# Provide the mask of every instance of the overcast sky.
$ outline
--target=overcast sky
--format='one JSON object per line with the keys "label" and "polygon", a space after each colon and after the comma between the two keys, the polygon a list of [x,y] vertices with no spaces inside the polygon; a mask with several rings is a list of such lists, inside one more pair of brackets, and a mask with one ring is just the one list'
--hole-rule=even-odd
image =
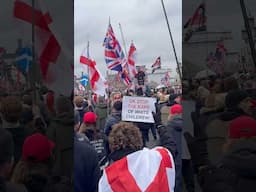
{"label": "overcast sky", "polygon": [[[161,0],[132,0],[126,1],[122,0],[75,0],[74,11],[74,28],[66,25],[64,21],[73,19],[73,13],[69,10],[73,9],[72,1],[65,1],[65,4],[61,1],[44,0],[53,19],[53,24],[58,30],[68,47],[72,48],[73,41],[70,37],[75,32],[74,36],[75,47],[74,54],[76,73],[80,73],[82,65],[79,62],[79,58],[88,41],[90,41],[90,55],[97,63],[102,73],[104,73],[106,66],[104,59],[104,48],[102,45],[107,29],[109,17],[110,17],[112,26],[117,38],[123,47],[123,44],[118,23],[121,23],[126,43],[127,52],[132,39],[137,49],[137,65],[145,65],[149,68],[158,56],[161,56],[163,66],[167,66],[175,69],[176,65],[168,31],[161,4]],[[207,23],[209,31],[233,31],[233,35],[235,43],[233,48],[239,50],[241,42],[241,29],[243,26],[243,21],[239,1],[229,0],[222,1],[210,0],[205,0],[206,4],[206,12],[208,19]],[[193,13],[202,0],[164,0],[174,40],[179,61],[181,61],[182,53],[182,34],[182,26],[181,21],[185,22]],[[1,4],[0,11],[0,46],[5,48],[11,52],[15,50],[17,42],[17,38],[24,38],[20,31],[13,27],[17,24],[12,15],[13,4],[14,0],[9,0],[8,3]],[[245,0],[248,11],[251,15],[256,16],[256,0]],[[71,48],[69,52],[73,53]]]}
{"label": "overcast sky", "polygon": [[[104,1],[100,0],[87,1],[83,0],[75,0],[75,22],[75,26],[74,30],[75,34],[75,50],[74,54],[75,58],[75,73],[79,75],[83,69],[82,65],[79,62],[79,57],[86,46],[88,41],[90,41],[90,57],[96,61],[99,68],[103,74],[105,74],[106,66],[104,58],[104,48],[102,44],[107,30],[109,18],[110,17],[114,32],[122,47],[124,47],[119,26],[119,23],[121,23],[123,33],[126,44],[127,53],[132,40],[137,48],[137,65],[146,65],[149,69],[158,56],[161,56],[162,64],[163,67],[171,67],[175,72],[176,64],[174,54],[172,48],[167,26],[162,7],[161,0],[131,0],[127,1],[113,0]],[[181,37],[182,31],[182,1],[175,0],[164,0],[174,40],[179,61],[181,61],[182,55]]]}

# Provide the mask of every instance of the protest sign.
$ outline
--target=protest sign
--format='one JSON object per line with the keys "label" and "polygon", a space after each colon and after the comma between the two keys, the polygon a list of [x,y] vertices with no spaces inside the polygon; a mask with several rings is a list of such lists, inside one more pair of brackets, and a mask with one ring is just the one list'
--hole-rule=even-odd
{"label": "protest sign", "polygon": [[154,123],[154,120],[152,112],[154,112],[156,111],[155,106],[156,99],[154,98],[140,97],[136,97],[124,96],[123,98],[122,117],[122,121],[142,122],[149,123]]}

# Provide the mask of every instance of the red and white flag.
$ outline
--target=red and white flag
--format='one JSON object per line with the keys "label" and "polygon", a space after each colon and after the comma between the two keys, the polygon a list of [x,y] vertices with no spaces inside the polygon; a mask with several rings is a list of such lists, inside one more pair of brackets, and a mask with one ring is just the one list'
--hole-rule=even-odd
{"label": "red and white flag", "polygon": [[[31,30],[31,26],[34,22],[35,30],[35,54],[38,61],[40,65],[40,70],[44,81],[47,86],[51,89],[55,90],[55,92],[66,95],[70,95],[73,87],[71,79],[73,78],[73,74],[71,64],[73,60],[71,53],[65,46],[61,38],[54,28],[54,24],[53,19],[51,16],[42,0],[35,1],[35,7],[33,8],[30,0],[15,0],[14,5],[13,12],[14,18],[18,20],[22,25],[23,32],[26,33]],[[67,90],[67,86],[71,88],[71,91]],[[31,18],[34,12],[34,19]],[[65,78],[62,77],[65,76]]]}
{"label": "red and white flag", "polygon": [[89,75],[91,88],[94,93],[98,95],[102,96],[106,95],[106,91],[105,91],[107,87],[107,83],[105,79],[101,74],[97,68],[96,63],[96,62],[88,58],[87,57],[87,53],[85,50],[82,55],[80,57],[80,63],[83,64],[87,65],[89,68]]}
{"label": "red and white flag", "polygon": [[136,67],[135,65],[136,49],[136,48],[133,43],[131,43],[128,55],[128,66],[131,79],[132,78],[134,78],[137,73]]}
{"label": "red and white flag", "polygon": [[118,161],[115,162],[105,169],[101,178],[99,182],[99,192],[154,192],[158,191],[165,192],[173,192],[175,185],[175,166],[173,158],[170,152],[166,149],[162,147],[157,147],[153,149],[149,149],[145,148],[142,150],[132,153]]}

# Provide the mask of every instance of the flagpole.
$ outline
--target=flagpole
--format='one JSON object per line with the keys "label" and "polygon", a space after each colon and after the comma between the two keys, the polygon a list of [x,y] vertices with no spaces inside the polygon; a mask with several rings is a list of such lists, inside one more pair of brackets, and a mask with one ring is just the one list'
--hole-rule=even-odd
{"label": "flagpole", "polygon": [[124,37],[121,25],[119,22],[119,26],[121,34],[122,39],[125,52],[126,59],[128,57],[127,53],[125,40]]}
{"label": "flagpole", "polygon": [[32,97],[35,104],[37,100],[36,93],[36,88],[35,84],[36,78],[36,70],[35,53],[35,23],[34,25],[35,21],[35,10],[34,12],[35,6],[35,0],[31,0],[32,2],[32,64],[31,69],[32,75],[30,75],[30,81],[33,94]]}
{"label": "flagpole", "polygon": [[256,52],[254,44],[252,30],[249,23],[248,18],[248,17],[245,5],[244,0],[240,0],[240,4],[242,11],[244,22],[246,30],[248,37],[249,43],[251,54],[252,59],[254,64],[254,67],[256,67]]}
{"label": "flagpole", "polygon": [[165,17],[167,24],[168,29],[171,40],[172,45],[175,57],[177,67],[180,79],[182,82],[182,77],[179,64],[177,56],[175,47],[172,35],[170,28],[170,27],[167,15],[164,4],[163,0],[161,0],[162,5]]}
{"label": "flagpole", "polygon": [[[89,81],[88,86],[88,92],[89,100],[93,101],[92,100],[92,95],[90,91],[91,86],[90,85],[91,81],[90,83],[90,78],[88,78],[88,83]],[[87,58],[90,59],[89,51],[89,47],[91,46],[89,46],[90,44],[88,40],[87,45]],[[87,73],[88,77],[90,77],[89,72],[89,66],[87,66]]]}

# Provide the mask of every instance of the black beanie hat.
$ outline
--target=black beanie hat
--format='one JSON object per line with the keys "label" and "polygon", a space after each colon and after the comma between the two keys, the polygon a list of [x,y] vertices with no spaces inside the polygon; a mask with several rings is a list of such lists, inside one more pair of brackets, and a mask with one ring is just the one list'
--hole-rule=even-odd
{"label": "black beanie hat", "polygon": [[239,104],[240,102],[249,97],[249,95],[246,91],[242,90],[234,90],[236,91],[231,91],[226,95],[225,102],[227,108],[236,108]]}

